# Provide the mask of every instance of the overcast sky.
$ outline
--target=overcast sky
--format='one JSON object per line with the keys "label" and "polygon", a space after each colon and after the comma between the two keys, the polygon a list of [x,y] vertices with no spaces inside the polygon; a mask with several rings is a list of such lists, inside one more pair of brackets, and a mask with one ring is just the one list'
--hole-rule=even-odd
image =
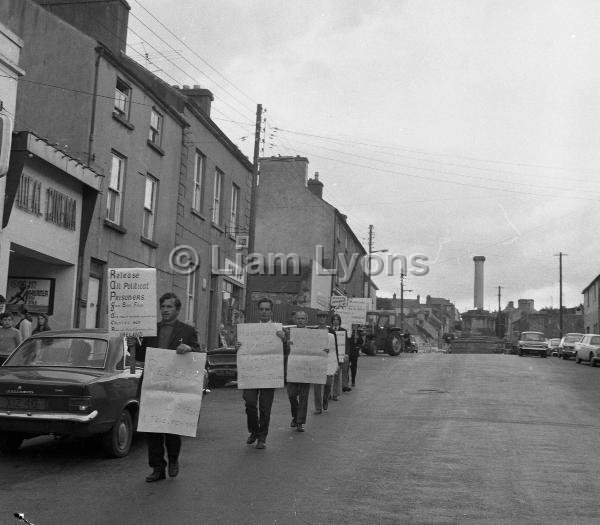
{"label": "overcast sky", "polygon": [[[600,239],[597,233],[600,215],[600,3],[596,0],[410,0],[356,1],[186,0],[131,0],[129,54],[172,84],[201,84],[215,94],[212,117],[241,149],[251,158],[256,104],[261,102],[268,112],[264,155],[300,155],[308,157],[310,173],[318,171],[325,186],[324,198],[348,216],[349,223],[366,248],[369,223],[375,225],[375,248],[407,256],[420,253],[430,258],[428,275],[406,279],[407,297],[431,295],[451,299],[462,311],[473,307],[473,255],[485,255],[485,307],[496,310],[498,286],[502,286],[502,307],[510,300],[533,298],[537,308],[559,305],[558,252],[563,251],[564,305],[574,306],[582,302],[581,291],[600,273]],[[374,278],[384,297],[400,292],[398,274]]]}

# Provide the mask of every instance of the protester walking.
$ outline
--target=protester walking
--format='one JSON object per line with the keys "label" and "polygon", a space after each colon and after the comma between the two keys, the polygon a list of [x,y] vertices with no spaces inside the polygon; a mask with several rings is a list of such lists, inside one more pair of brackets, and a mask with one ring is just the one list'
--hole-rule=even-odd
{"label": "protester walking", "polygon": [[[271,410],[275,389],[273,388],[259,388],[257,389],[244,389],[243,396],[247,418],[247,426],[249,434],[246,443],[250,445],[256,442],[256,449],[265,449],[269,427]],[[259,323],[272,323],[273,303],[269,298],[263,298],[258,300],[257,305],[259,313]],[[283,331],[277,331],[276,334],[285,344],[285,335]],[[286,349],[285,345],[282,350],[285,356]],[[239,349],[239,342],[237,346]]]}
{"label": "protester walking", "polygon": [[[299,432],[304,432],[304,426],[306,422],[308,407],[308,401],[310,390],[310,383],[301,383],[291,382],[287,384],[287,391],[290,404],[292,419],[289,427],[295,428]],[[307,320],[307,314],[303,311],[297,311],[295,318],[297,328],[306,328]],[[294,350],[292,349],[290,353]]]}
{"label": "protester walking", "polygon": [[[341,362],[338,371],[334,377],[334,383],[333,390],[336,396],[341,395],[341,392],[348,392],[352,390],[349,384],[349,357],[347,353],[348,349],[348,337],[347,330],[341,326],[341,316],[335,312],[331,318],[331,323],[332,329],[336,334],[336,341],[338,345],[338,352]],[[341,353],[341,347],[343,343],[344,354]],[[340,339],[340,335],[343,339],[343,342]]]}
{"label": "protester walking", "polygon": [[[315,414],[320,414],[328,409],[328,404],[331,393],[333,381],[333,374],[328,374],[326,380],[325,385],[319,384],[313,384],[313,391]],[[318,324],[317,329],[322,329],[326,330],[331,334],[333,334],[334,343],[335,342],[335,332],[326,324],[329,317],[329,313],[325,311],[321,311],[317,313],[317,320]],[[335,352],[337,359],[337,343],[333,344],[333,348],[329,348],[329,352]]]}
{"label": "protester walking", "polygon": [[[136,360],[145,362],[146,351],[148,347],[173,350],[180,355],[190,352],[200,352],[196,328],[177,320],[181,307],[181,300],[173,293],[169,292],[162,295],[159,300],[161,319],[157,324],[157,337],[143,337],[140,343],[135,337],[127,337],[128,346],[136,348]],[[176,477],[179,472],[179,459],[181,448],[181,436],[175,434],[153,433],[146,433],[146,438],[148,450],[148,462],[153,471],[146,478],[146,482],[155,482],[166,478],[165,469],[167,465],[164,455],[166,447],[168,463],[167,473],[171,477]]]}
{"label": "protester walking", "polygon": [[351,334],[347,341],[346,349],[349,359],[349,365],[351,377],[351,383],[352,387],[355,387],[356,381],[357,368],[358,360],[359,355],[362,344],[362,335],[358,327],[354,326],[352,330]]}

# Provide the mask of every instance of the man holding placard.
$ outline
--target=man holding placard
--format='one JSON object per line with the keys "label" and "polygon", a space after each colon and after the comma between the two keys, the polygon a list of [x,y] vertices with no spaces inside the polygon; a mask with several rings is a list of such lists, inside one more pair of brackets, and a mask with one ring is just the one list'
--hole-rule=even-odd
{"label": "man holding placard", "polygon": [[[263,298],[258,301],[259,323],[269,323],[269,328],[257,327],[252,328],[252,324],[245,325],[238,325],[238,342],[236,346],[238,350],[238,388],[243,389],[243,396],[247,418],[247,426],[249,433],[246,443],[250,445],[256,442],[256,449],[266,449],[266,440],[269,428],[271,409],[274,397],[275,388],[284,386],[284,357],[285,347],[280,343],[285,342],[285,336],[280,323],[272,323],[273,303],[269,298]],[[277,336],[281,340],[274,345],[273,337]]]}
{"label": "man holding placard", "polygon": [[[304,432],[304,426],[306,421],[308,406],[308,399],[310,391],[310,383],[288,382],[287,387],[288,396],[290,404],[292,419],[290,426],[300,432]],[[297,328],[306,328],[307,320],[307,314],[303,311],[297,311],[295,317]]]}
{"label": "man holding placard", "polygon": [[318,325],[316,329],[327,330],[328,334],[328,358],[325,385],[319,383],[315,383],[313,387],[313,391],[315,410],[315,414],[321,414],[323,410],[327,410],[333,382],[333,378],[339,366],[338,361],[337,346],[335,334],[329,327],[327,323],[330,314],[326,311],[319,311],[317,314],[317,319]]}
{"label": "man holding placard", "polygon": [[[153,348],[174,350],[179,355],[200,351],[196,329],[193,327],[178,320],[178,316],[181,308],[181,302],[175,294],[170,292],[162,295],[159,300],[161,320],[157,325],[157,337],[145,337],[140,341],[134,337],[127,337],[128,346],[136,346],[136,360],[144,362],[146,357],[146,348]],[[181,448],[181,436],[176,434],[147,432],[146,436],[149,466],[154,470],[146,478],[146,482],[154,482],[166,478],[165,469],[167,465],[164,456],[164,449],[166,448],[168,460],[168,473],[170,477],[178,476],[179,468],[178,460]]]}

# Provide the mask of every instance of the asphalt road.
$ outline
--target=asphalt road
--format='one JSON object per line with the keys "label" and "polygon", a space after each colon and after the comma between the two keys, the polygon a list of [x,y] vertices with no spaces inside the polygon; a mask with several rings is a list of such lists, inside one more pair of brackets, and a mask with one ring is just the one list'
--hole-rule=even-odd
{"label": "asphalt road", "polygon": [[320,416],[310,414],[304,435],[290,429],[289,404],[283,390],[276,394],[266,451],[246,446],[245,416],[240,392],[234,389],[216,389],[204,399],[198,439],[184,438],[180,477],[147,485],[143,480],[147,472],[145,443],[138,437],[129,456],[119,460],[104,460],[90,443],[42,438],[26,442],[17,455],[0,457],[0,524],[15,523],[12,512],[21,512],[35,525],[66,524],[326,524],[485,523],[498,524],[599,523],[600,480],[600,370],[558,359],[494,355],[411,354],[398,357],[360,357],[357,387]]}

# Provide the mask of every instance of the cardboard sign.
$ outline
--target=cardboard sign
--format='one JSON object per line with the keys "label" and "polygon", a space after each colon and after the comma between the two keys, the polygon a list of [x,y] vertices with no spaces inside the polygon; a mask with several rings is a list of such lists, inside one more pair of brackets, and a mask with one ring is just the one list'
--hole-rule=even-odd
{"label": "cardboard sign", "polygon": [[280,388],[284,386],[284,364],[282,340],[275,334],[282,329],[282,325],[278,323],[246,323],[237,325],[237,340],[241,345],[237,353],[237,383],[238,389],[272,388]]}
{"label": "cardboard sign", "polygon": [[108,268],[108,319],[109,331],[117,333],[122,336],[155,336],[157,325],[156,268]]}
{"label": "cardboard sign", "polygon": [[336,312],[341,316],[341,326],[349,331],[354,324],[364,325],[366,322],[366,316],[371,300],[367,298],[348,298],[347,306],[336,308]]}
{"label": "cardboard sign", "polygon": [[191,352],[184,354],[178,354],[174,351],[167,349],[147,348],[141,396],[137,430],[141,432],[167,433],[195,437],[196,435],[203,391],[204,371],[206,359],[206,353]]}
{"label": "cardboard sign", "polygon": [[335,337],[332,333],[328,333],[329,339],[329,343],[328,347],[329,351],[327,357],[327,375],[331,375],[335,374],[338,368],[338,360],[336,352],[336,346]]}
{"label": "cardboard sign", "polygon": [[287,377],[288,382],[325,384],[327,373],[327,365],[328,353],[324,350],[329,347],[329,333],[325,330],[301,328],[290,328],[290,354],[288,358]]}
{"label": "cardboard sign", "polygon": [[347,332],[343,331],[336,331],[337,344],[338,350],[338,357],[339,363],[344,363],[344,356],[346,352],[345,347],[346,349],[346,336]]}

